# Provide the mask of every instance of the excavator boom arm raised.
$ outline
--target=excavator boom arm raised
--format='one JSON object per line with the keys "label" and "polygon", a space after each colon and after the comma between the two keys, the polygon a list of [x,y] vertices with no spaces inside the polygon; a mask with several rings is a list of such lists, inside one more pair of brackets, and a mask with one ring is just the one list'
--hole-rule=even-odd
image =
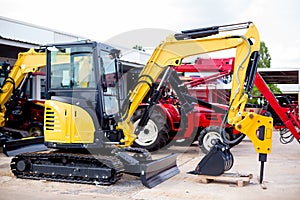
{"label": "excavator boom arm raised", "polygon": [[[158,78],[161,73],[169,66],[180,66],[182,59],[190,56],[218,51],[230,49],[236,49],[235,61],[232,90],[231,95],[231,108],[228,115],[228,123],[235,125],[239,123],[243,124],[238,126],[241,132],[248,135],[248,130],[244,123],[247,123],[249,116],[244,121],[244,117],[249,115],[246,113],[243,110],[247,101],[247,94],[243,95],[245,90],[244,85],[246,85],[246,91],[251,90],[254,79],[253,72],[255,76],[257,58],[260,46],[260,41],[259,34],[255,26],[252,22],[216,27],[183,31],[182,34],[171,35],[156,48],[140,75],[136,86],[128,98],[126,111],[123,116],[123,121],[119,122],[118,127],[123,130],[125,137],[124,141],[125,145],[132,144],[136,136],[134,133],[133,126],[131,122],[131,118],[139,105],[149,90],[151,86]],[[246,33],[242,35],[235,35],[211,37],[206,37],[208,36],[216,34],[220,32],[222,27],[222,31],[230,31],[240,29],[246,29]],[[253,138],[253,142],[261,144],[261,142]]]}

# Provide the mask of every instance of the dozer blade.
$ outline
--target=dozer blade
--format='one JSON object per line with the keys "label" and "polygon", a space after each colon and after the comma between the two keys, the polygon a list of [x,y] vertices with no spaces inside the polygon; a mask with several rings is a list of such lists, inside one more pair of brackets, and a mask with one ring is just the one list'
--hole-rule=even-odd
{"label": "dozer blade", "polygon": [[191,174],[205,175],[218,176],[229,170],[232,166],[234,161],[232,153],[229,151],[229,147],[221,142],[219,139],[216,143],[204,157],[199,163],[194,171],[188,172]]}
{"label": "dozer blade", "polygon": [[171,154],[171,155],[149,162],[150,163],[141,164],[141,169],[140,178],[142,182],[142,184],[148,188],[152,188],[161,183],[174,176],[179,173],[179,170],[177,164],[176,165],[177,154]]}
{"label": "dozer blade", "polygon": [[49,149],[44,145],[44,137],[42,136],[39,137],[34,137],[18,139],[14,140],[10,140],[6,141],[3,145],[3,153],[7,156],[14,156],[20,154],[20,153],[31,152],[44,151]]}

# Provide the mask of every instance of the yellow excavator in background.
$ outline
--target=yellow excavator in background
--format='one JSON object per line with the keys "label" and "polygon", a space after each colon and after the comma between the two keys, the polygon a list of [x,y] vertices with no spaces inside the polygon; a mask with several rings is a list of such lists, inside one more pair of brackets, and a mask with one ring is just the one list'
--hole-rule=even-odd
{"label": "yellow excavator in background", "polygon": [[[36,53],[32,48],[28,52],[20,53],[18,54],[18,58],[13,67],[8,63],[4,63],[0,66],[1,74],[4,76],[1,76],[0,101],[0,128],[3,128],[8,120],[8,116],[15,107],[18,101],[21,96],[23,91],[26,86],[29,79],[33,73],[38,71],[46,66],[46,56],[45,52]],[[7,155],[13,155],[17,154],[21,152],[46,150],[47,148],[43,143],[44,139],[43,136],[36,137],[32,137],[20,138],[20,134],[21,130],[14,129],[4,130],[0,129],[1,139],[1,144],[3,148],[3,152]]]}
{"label": "yellow excavator in background", "polygon": [[[106,185],[114,183],[119,180],[123,172],[140,176],[143,184],[150,188],[166,180],[179,172],[174,154],[155,160],[149,159],[149,153],[143,149],[130,147],[149,119],[150,114],[161,94],[160,90],[166,80],[172,80],[175,86],[176,93],[185,102],[181,108],[187,113],[191,111],[195,102],[204,104],[216,109],[213,105],[187,95],[179,80],[174,77],[172,67],[181,65],[182,59],[189,56],[230,49],[236,49],[236,54],[230,107],[228,111],[228,122],[251,139],[257,152],[263,155],[270,153],[271,149],[272,118],[244,112],[245,104],[252,88],[254,77],[259,56],[259,35],[255,25],[251,22],[236,24],[210,27],[185,31],[179,34],[171,35],[157,47],[139,76],[136,86],[121,105],[119,77],[122,67],[118,59],[120,52],[112,47],[101,43],[87,41],[70,44],[57,44],[44,46],[47,56],[47,73],[44,130],[46,147],[58,149],[49,153],[26,153],[15,156],[11,162],[11,170],[19,178],[41,179],[80,183],[94,183]],[[195,171],[199,173],[209,173],[209,169],[213,169],[213,174],[222,172],[231,168],[233,160],[229,150],[220,149],[207,160],[217,160],[217,166],[212,166],[212,162],[206,162]],[[133,126],[131,119],[138,106],[145,97],[149,90],[152,92],[147,108],[137,127]],[[245,29],[246,33],[242,35],[220,36],[218,33]],[[162,79],[158,86],[154,84],[158,77],[163,74]],[[67,62],[56,63],[59,57],[64,57]],[[111,98],[118,100],[116,104],[109,105]],[[107,80],[113,74],[113,83]],[[117,107],[119,112],[111,111]],[[260,134],[258,139],[256,135],[258,130]]]}
{"label": "yellow excavator in background", "polygon": [[[1,86],[0,95],[0,127],[4,127],[6,119],[5,115],[6,109],[5,105],[13,95],[19,97],[18,93],[22,92],[19,90],[25,85],[32,73],[37,72],[41,68],[46,67],[46,57],[45,53],[36,53],[32,48],[30,51],[23,53],[19,53],[18,58],[14,66],[10,69],[5,69],[8,73],[7,77],[5,77]],[[10,65],[6,65],[8,66],[1,66],[1,70],[3,67],[10,68]]]}

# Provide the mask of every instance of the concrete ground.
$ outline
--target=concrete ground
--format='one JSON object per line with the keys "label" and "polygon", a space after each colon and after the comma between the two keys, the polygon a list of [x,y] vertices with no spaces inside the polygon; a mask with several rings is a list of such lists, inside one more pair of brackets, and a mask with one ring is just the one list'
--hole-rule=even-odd
{"label": "concrete ground", "polygon": [[273,151],[268,157],[268,161],[265,165],[264,185],[268,188],[263,190],[257,179],[259,172],[260,165],[258,161],[258,156],[255,151],[251,142],[247,139],[231,150],[234,156],[235,161],[230,173],[253,174],[253,179],[251,179],[249,184],[243,187],[238,187],[234,184],[213,182],[207,184],[201,183],[198,176],[186,173],[194,169],[204,155],[200,151],[196,144],[188,148],[180,146],[171,147],[171,150],[178,152],[177,163],[181,173],[163,183],[151,189],[145,188],[138,178],[126,175],[118,182],[111,186],[101,186],[40,181],[20,179],[16,179],[11,173],[9,167],[10,158],[0,154],[0,200],[9,199],[9,200],[20,199],[27,200],[31,199],[56,200],[66,200],[70,199],[74,200],[93,199],[123,199],[148,200],[157,199],[166,200],[199,199],[228,199],[232,200],[237,199],[299,199],[300,189],[300,147],[298,142],[294,141],[290,144],[284,145],[279,142],[279,133],[274,131],[273,142]]}

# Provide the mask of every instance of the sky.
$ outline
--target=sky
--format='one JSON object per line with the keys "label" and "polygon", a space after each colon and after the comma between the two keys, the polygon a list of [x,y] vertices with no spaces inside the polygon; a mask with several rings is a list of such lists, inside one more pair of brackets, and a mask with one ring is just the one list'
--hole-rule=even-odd
{"label": "sky", "polygon": [[110,41],[115,41],[122,36],[135,33],[135,37],[123,37],[123,42],[131,40],[130,46],[134,43],[147,47],[154,47],[170,33],[190,29],[250,21],[254,22],[258,29],[260,34],[261,41],[264,41],[272,58],[271,67],[278,68],[300,68],[300,0],[188,0],[153,0],[149,1],[137,0],[55,0],[48,1],[36,0],[28,0],[24,1],[16,0],[0,0],[1,9],[0,16],[9,18],[88,38],[101,42]]}

